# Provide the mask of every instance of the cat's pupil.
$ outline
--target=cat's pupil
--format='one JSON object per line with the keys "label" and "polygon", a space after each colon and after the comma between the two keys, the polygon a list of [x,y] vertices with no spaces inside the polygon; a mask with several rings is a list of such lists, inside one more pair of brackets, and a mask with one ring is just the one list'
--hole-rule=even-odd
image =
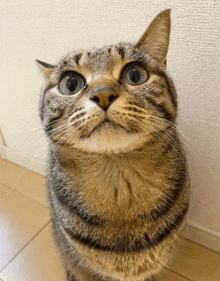
{"label": "cat's pupil", "polygon": [[132,82],[137,83],[140,79],[141,74],[140,73],[137,69],[131,69],[130,71],[129,69],[128,76],[129,78]]}
{"label": "cat's pupil", "polygon": [[78,84],[78,80],[76,78],[72,77],[71,76],[68,80],[67,78],[66,86],[70,92],[72,92],[77,88]]}

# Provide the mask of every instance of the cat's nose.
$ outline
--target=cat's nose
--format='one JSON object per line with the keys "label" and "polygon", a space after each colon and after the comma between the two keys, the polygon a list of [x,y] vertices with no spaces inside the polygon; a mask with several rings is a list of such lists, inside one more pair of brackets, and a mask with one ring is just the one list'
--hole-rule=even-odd
{"label": "cat's nose", "polygon": [[115,92],[113,87],[111,86],[96,86],[92,91],[92,93],[90,99],[91,100],[101,107],[102,109],[106,111],[112,103],[116,100],[118,96],[116,92]]}

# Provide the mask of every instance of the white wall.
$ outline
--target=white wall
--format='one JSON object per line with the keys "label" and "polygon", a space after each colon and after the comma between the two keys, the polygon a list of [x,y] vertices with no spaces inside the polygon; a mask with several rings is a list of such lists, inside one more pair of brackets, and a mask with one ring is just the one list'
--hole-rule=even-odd
{"label": "white wall", "polygon": [[40,124],[37,111],[38,99],[38,91],[42,82],[34,61],[35,58],[51,63],[55,63],[67,52],[76,49],[115,43],[119,41],[136,42],[142,34],[153,17],[163,9],[172,8],[172,27],[171,40],[168,58],[168,70],[174,80],[179,96],[179,120],[180,130],[184,135],[190,167],[192,183],[191,209],[189,215],[189,221],[199,229],[203,229],[214,235],[219,235],[218,213],[219,201],[219,182],[220,160],[219,153],[220,149],[219,116],[220,109],[219,62],[219,45],[220,41],[219,18],[220,10],[219,1],[189,0],[170,1],[156,0],[152,1],[102,0],[40,0],[36,1],[20,0],[3,0],[0,6],[0,36],[1,40],[0,71],[0,125],[7,145],[6,158],[29,165],[26,159],[38,160],[44,163],[46,158],[46,142]]}

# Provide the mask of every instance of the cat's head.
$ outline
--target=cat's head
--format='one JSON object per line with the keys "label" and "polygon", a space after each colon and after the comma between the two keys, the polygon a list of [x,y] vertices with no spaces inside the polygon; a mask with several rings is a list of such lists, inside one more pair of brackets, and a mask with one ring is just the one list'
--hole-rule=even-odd
{"label": "cat's head", "polygon": [[37,61],[45,79],[45,84],[40,103],[40,115],[46,133],[52,143],[59,148],[65,149],[65,147],[91,152],[104,153],[123,153],[137,149],[153,139],[157,134],[175,121],[177,104],[175,90],[171,81],[166,72],[166,57],[168,49],[170,32],[170,12],[166,10],[159,13],[137,43],[133,45],[122,43],[117,45],[104,47],[100,49],[85,50],[72,52],[65,57],[55,66]]}

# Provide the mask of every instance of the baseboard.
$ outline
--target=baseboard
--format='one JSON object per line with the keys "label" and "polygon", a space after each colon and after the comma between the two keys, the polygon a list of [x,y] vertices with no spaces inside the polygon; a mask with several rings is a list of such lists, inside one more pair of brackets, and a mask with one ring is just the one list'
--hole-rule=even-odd
{"label": "baseboard", "polygon": [[220,233],[217,232],[209,229],[196,223],[192,221],[188,220],[185,230],[183,232],[183,236],[188,239],[205,247],[217,252],[220,252]]}
{"label": "baseboard", "polygon": [[[186,227],[183,233],[183,236],[188,239],[199,244],[212,250],[218,252],[220,251],[220,247],[219,243],[220,239],[220,233],[216,232],[198,224],[192,221],[188,220]],[[37,159],[31,159],[12,150],[6,147],[4,147],[0,146],[0,153],[2,157],[3,158],[28,169],[45,176],[46,167],[46,163]]]}
{"label": "baseboard", "polygon": [[0,145],[0,155],[4,160],[5,158],[5,147]]}
{"label": "baseboard", "polygon": [[35,158],[31,159],[30,158],[20,154],[9,148],[0,146],[0,153],[2,158],[12,162],[19,165],[32,171],[40,174],[44,176],[45,176],[46,172],[46,163]]}

